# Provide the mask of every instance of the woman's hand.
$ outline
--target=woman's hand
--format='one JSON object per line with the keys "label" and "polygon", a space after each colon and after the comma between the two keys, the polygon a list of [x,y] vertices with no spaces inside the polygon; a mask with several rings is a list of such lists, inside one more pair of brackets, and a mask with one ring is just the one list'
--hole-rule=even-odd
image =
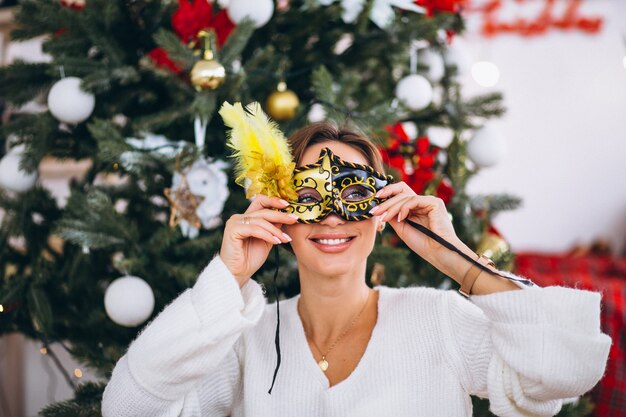
{"label": "woman's hand", "polygon": [[221,259],[235,277],[239,283],[240,287],[244,285],[251,276],[260,268],[267,258],[271,249],[274,245],[288,242],[292,240],[287,234],[282,232],[280,228],[282,224],[295,224],[298,216],[277,211],[271,208],[282,209],[288,206],[287,202],[279,198],[262,195],[257,195],[244,214],[236,214],[230,217],[226,223],[220,254]]}
{"label": "woman's hand", "polygon": [[416,253],[431,263],[450,251],[437,242],[402,220],[408,219],[424,226],[440,236],[447,241],[458,247],[460,245],[464,246],[456,234],[443,200],[433,196],[424,196],[416,194],[405,182],[398,182],[387,186],[378,191],[376,197],[389,198],[369,212],[380,217],[382,221],[388,222],[394,229],[399,237]]}

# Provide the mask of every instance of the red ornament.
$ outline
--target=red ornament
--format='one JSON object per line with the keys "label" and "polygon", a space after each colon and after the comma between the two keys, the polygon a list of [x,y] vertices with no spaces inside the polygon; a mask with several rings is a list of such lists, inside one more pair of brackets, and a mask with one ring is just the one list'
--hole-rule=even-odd
{"label": "red ornament", "polygon": [[[415,4],[425,8],[429,17],[433,16],[437,13],[445,12],[452,13],[460,13],[464,7],[471,0],[415,0]],[[446,29],[446,40],[448,44],[451,44],[455,34],[454,30]]]}
{"label": "red ornament", "polygon": [[455,191],[453,187],[451,182],[447,179],[443,178],[438,185],[436,189],[436,195],[443,200],[446,205],[449,203],[454,195]]}
{"label": "red ornament", "polygon": [[180,74],[182,71],[175,62],[170,59],[166,51],[162,48],[155,48],[147,54],[153,61],[156,66],[160,68],[164,68],[169,70],[175,74]]}
{"label": "red ornament", "polygon": [[428,16],[432,16],[436,13],[443,12],[456,13],[460,11],[466,0],[416,0],[415,3],[419,6],[426,8]]}
{"label": "red ornament", "polygon": [[225,10],[221,10],[216,14],[214,14],[213,7],[207,0],[179,0],[179,7],[172,16],[171,23],[174,30],[184,43],[197,39],[197,34],[202,30],[209,29],[213,29],[217,38],[217,43],[221,48],[236,25],[229,19]]}
{"label": "red ornament", "polygon": [[390,133],[390,142],[387,148],[380,149],[384,163],[400,172],[402,176],[402,181],[406,182],[416,193],[421,194],[429,183],[435,178],[434,167],[439,148],[431,145],[428,138],[424,136],[417,138],[414,142],[410,140],[400,123],[385,127]]}
{"label": "red ornament", "polygon": [[[179,6],[172,16],[171,23],[172,27],[184,44],[197,40],[197,35],[201,30],[212,29],[215,34],[218,47],[222,47],[235,27],[235,25],[229,18],[225,10],[222,10],[215,14],[212,5],[206,0],[179,0]],[[166,51],[161,48],[154,48],[148,55],[158,67],[168,69],[176,74],[180,74],[181,70],[177,64],[170,59]]]}

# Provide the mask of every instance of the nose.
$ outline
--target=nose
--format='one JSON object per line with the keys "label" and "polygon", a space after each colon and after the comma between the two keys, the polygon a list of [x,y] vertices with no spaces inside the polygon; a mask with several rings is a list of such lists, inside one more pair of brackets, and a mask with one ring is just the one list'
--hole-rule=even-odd
{"label": "nose", "polygon": [[341,225],[345,223],[345,220],[343,219],[339,216],[336,214],[332,213],[327,216],[320,222],[321,224],[326,225],[330,227],[335,227]]}

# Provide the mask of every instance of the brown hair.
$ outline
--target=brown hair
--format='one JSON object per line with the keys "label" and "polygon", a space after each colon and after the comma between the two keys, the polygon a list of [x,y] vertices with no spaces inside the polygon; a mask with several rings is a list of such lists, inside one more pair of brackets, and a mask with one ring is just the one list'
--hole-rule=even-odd
{"label": "brown hair", "polygon": [[382,158],[378,149],[370,139],[355,128],[345,126],[340,127],[333,123],[329,122],[316,122],[300,129],[290,136],[288,140],[291,147],[294,160],[298,166],[305,151],[309,146],[326,141],[337,141],[348,145],[359,151],[373,168],[383,174],[385,173]]}

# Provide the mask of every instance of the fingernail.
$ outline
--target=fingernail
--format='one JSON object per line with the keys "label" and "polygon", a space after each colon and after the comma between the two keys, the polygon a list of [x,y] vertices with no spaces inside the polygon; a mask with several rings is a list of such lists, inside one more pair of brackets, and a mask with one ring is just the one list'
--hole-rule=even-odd
{"label": "fingernail", "polygon": [[288,216],[296,220],[300,219],[299,218],[298,216],[292,213],[289,213]]}
{"label": "fingernail", "polygon": [[386,222],[386,219],[388,212],[385,212],[380,218],[380,220],[384,222],[385,220]]}
{"label": "fingernail", "polygon": [[278,244],[281,244],[282,242],[278,237],[274,236],[273,237],[274,241]]}
{"label": "fingernail", "polygon": [[370,214],[374,214],[379,208],[379,206],[376,206],[372,208],[369,212]]}
{"label": "fingernail", "polygon": [[288,206],[289,204],[290,203],[283,199],[278,200],[281,201],[279,202],[285,206]]}
{"label": "fingernail", "polygon": [[397,219],[398,222],[402,221],[401,220],[401,215],[399,212]]}
{"label": "fingernail", "polygon": [[378,191],[375,195],[376,197],[380,197],[383,193],[383,190],[382,189]]}
{"label": "fingernail", "polygon": [[292,239],[288,234],[284,233],[283,234],[284,238],[288,240],[290,243],[292,240]]}

